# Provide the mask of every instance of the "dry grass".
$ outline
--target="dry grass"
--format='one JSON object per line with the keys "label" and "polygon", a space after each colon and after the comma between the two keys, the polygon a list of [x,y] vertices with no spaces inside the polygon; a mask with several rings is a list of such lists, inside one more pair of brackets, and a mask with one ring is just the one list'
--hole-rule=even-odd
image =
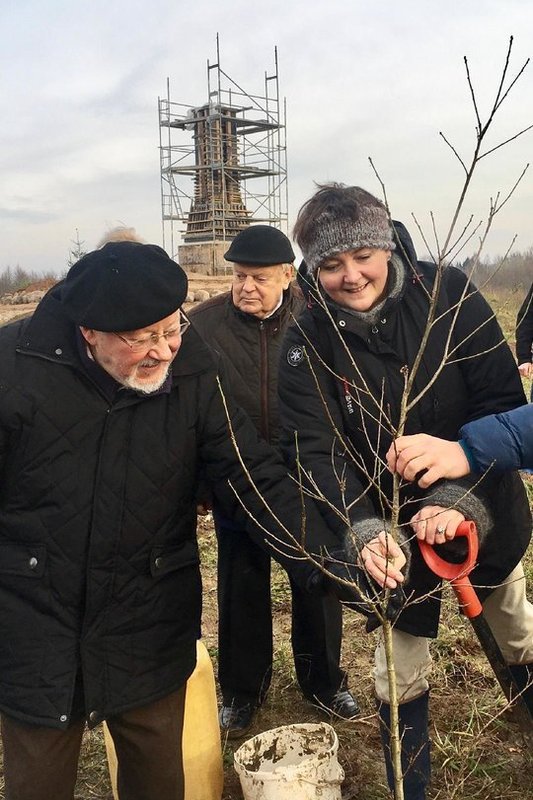
{"label": "dry grass", "polygon": [[[499,715],[503,707],[502,697],[470,626],[459,615],[450,593],[446,591],[441,633],[433,648],[434,664],[431,701],[434,781],[431,796],[433,800],[533,800],[531,752],[506,714]],[[342,796],[347,800],[384,800],[388,797],[373,701],[372,661],[373,637],[365,634],[362,620],[354,613],[346,612],[342,663],[349,675],[350,685],[359,698],[363,711],[362,717],[353,723],[334,721],[340,742],[339,759],[346,773]],[[316,720],[318,713],[301,698],[295,677],[290,646],[290,603],[287,583],[281,571],[275,568],[273,582],[275,641],[275,664],[272,685],[266,702],[259,712],[250,735],[284,724]],[[76,800],[111,800],[101,727],[84,738]],[[216,545],[211,519],[200,520],[199,535],[203,563],[204,593],[203,637],[216,666]],[[511,333],[520,297],[500,292],[489,297],[507,333]],[[232,765],[234,744],[224,742],[225,784],[223,800],[242,800],[242,792]],[[531,550],[526,560],[529,586],[533,586],[533,555]],[[533,505],[533,480],[525,475],[530,501]]]}

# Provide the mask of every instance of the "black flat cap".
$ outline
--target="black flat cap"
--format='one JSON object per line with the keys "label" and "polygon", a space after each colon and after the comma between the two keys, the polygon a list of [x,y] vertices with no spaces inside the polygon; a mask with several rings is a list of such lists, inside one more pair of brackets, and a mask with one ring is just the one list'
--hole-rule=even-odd
{"label": "black flat cap", "polygon": [[66,313],[76,324],[102,331],[131,331],[145,327],[169,316],[183,304],[187,294],[187,276],[181,267],[167,255],[163,249],[156,245],[126,241],[106,243],[102,248],[89,253],[81,258],[68,272],[62,287],[61,300]]}
{"label": "black flat cap", "polygon": [[224,255],[225,260],[250,266],[266,266],[291,263],[296,259],[290,241],[284,233],[275,227],[264,225],[252,225],[241,232],[237,235]]}

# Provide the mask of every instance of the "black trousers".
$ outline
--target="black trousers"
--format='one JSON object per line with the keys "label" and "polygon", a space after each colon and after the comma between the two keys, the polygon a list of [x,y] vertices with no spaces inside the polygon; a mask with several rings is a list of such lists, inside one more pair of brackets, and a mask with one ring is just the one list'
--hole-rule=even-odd
{"label": "black trousers", "polygon": [[[273,649],[271,595],[271,560],[269,555],[249,537],[245,530],[240,529],[215,511],[214,515],[218,546],[219,671],[218,676],[225,705],[251,703],[260,704],[266,696],[271,681]],[[292,599],[292,646],[297,678],[304,696],[311,699],[317,694],[332,693],[346,686],[346,674],[339,666],[342,636],[342,606],[336,599],[330,596],[316,597],[302,590],[291,581]]]}

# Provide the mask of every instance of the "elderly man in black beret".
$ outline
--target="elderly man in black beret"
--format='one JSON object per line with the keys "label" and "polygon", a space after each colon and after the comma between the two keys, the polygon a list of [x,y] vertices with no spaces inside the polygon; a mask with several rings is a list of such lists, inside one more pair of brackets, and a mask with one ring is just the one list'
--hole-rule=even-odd
{"label": "elderly man in black beret", "polygon": [[[280,346],[287,328],[303,309],[304,298],[297,286],[292,283],[294,254],[289,239],[278,229],[265,225],[254,225],[237,234],[224,258],[233,264],[233,282],[231,291],[206,301],[190,312],[193,324],[205,340],[224,356],[231,396],[248,414],[262,437],[275,446],[278,441],[277,375]],[[265,699],[271,679],[273,655],[270,574],[270,554],[245,535],[240,523],[227,517],[215,503],[214,518],[218,541],[219,677],[223,700],[219,716],[221,728],[231,738],[240,736],[249,729],[256,710]],[[324,710],[344,718],[354,718],[359,711],[356,701],[347,688],[346,675],[339,666],[342,634],[342,608],[334,596],[314,597],[292,582],[292,645],[297,678],[304,696]]]}
{"label": "elderly man in black beret", "polygon": [[[295,567],[303,583],[313,582],[317,572],[307,560],[294,561],[295,545],[288,531],[301,535],[301,503],[276,452],[259,440],[252,422],[220,393],[215,355],[191,327],[180,308],[188,291],[185,273],[160,247],[134,242],[113,242],[83,257],[41,301],[33,316],[0,329],[0,467],[3,481],[0,496],[0,697],[6,795],[7,800],[72,800],[81,740],[86,720],[91,727],[106,718],[118,756],[118,790],[121,800],[181,800],[183,796],[181,740],[186,682],[195,667],[196,641],[200,633],[201,587],[196,532],[196,499],[200,469],[207,476],[222,510],[259,541],[275,535],[277,556],[288,568]],[[305,547],[318,553],[338,545],[313,508],[309,507]],[[256,489],[274,507],[279,525],[257,494]],[[241,458],[256,485],[252,486],[241,465]],[[228,426],[241,453],[238,458]]]}

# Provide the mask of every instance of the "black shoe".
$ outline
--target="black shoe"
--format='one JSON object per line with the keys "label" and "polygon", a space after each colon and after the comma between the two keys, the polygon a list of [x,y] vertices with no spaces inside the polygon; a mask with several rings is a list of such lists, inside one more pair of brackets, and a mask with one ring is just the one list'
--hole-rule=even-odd
{"label": "black shoe", "polygon": [[219,715],[219,722],[222,733],[226,735],[230,739],[239,737],[245,734],[250,728],[258,706],[251,703],[246,703],[240,706],[234,705],[223,705],[220,710]]}
{"label": "black shoe", "polygon": [[348,720],[354,719],[361,713],[357,701],[351,693],[346,689],[340,689],[333,693],[324,693],[315,695],[311,700],[316,707],[333,716]]}

